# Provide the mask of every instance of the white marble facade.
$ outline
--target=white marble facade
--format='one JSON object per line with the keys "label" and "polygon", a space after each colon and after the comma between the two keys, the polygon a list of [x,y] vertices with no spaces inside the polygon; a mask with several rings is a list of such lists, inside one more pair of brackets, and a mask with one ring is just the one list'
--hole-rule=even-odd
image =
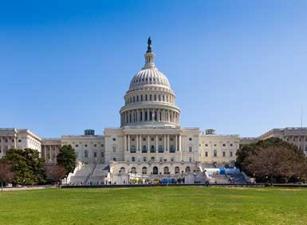
{"label": "white marble facade", "polygon": [[1,128],[0,131],[0,158],[1,158],[5,155],[8,150],[13,148],[22,149],[29,148],[34,149],[40,152],[41,152],[41,138],[29,130],[27,129],[4,128]]}

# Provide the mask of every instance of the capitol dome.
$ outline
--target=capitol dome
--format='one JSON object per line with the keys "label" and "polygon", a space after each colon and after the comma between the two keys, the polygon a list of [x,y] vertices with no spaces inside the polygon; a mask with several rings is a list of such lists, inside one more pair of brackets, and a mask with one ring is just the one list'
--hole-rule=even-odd
{"label": "capitol dome", "polygon": [[159,86],[171,89],[170,86],[170,84],[166,76],[155,67],[146,67],[146,64],[145,67],[136,74],[133,78],[130,83],[129,91],[135,90],[141,88],[142,88],[145,86]]}
{"label": "capitol dome", "polygon": [[151,39],[148,37],[147,50],[145,54],[145,65],[132,79],[128,90],[125,95],[125,105],[120,109],[121,119],[121,126],[148,126],[179,127],[180,110],[175,103],[176,97],[167,78],[163,73],[159,71],[154,62],[154,54],[152,51]]}

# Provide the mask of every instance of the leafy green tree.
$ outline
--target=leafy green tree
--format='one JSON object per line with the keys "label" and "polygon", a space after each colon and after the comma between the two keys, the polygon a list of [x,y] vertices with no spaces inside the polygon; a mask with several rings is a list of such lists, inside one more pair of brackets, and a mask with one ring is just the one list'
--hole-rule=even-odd
{"label": "leafy green tree", "polygon": [[0,159],[0,178],[1,186],[1,190],[3,190],[3,187],[5,183],[7,183],[12,182],[12,181],[14,177],[14,172],[12,171],[12,167],[10,163],[7,161],[2,159],[1,161]]}
{"label": "leafy green tree", "polygon": [[43,167],[43,160],[40,158],[38,150],[34,150],[28,148],[23,150],[19,149],[10,149],[6,154],[4,158],[6,160],[10,162],[12,166],[12,169],[15,174],[15,176],[13,180],[13,183],[18,184],[28,185],[29,184],[33,185],[34,184],[44,183],[45,181],[45,175]]}
{"label": "leafy green tree", "polygon": [[62,166],[65,168],[66,172],[66,177],[69,173],[73,172],[76,166],[76,155],[75,151],[72,147],[71,145],[63,145],[60,149],[59,153],[57,156],[57,164]]}

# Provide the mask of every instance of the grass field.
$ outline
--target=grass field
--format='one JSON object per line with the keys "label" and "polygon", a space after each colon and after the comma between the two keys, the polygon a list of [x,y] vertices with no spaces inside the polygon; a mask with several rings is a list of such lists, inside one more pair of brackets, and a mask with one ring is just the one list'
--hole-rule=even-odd
{"label": "grass field", "polygon": [[106,189],[55,189],[24,191],[6,192],[0,193],[0,225],[17,225],[21,224],[34,225],[90,225],[111,224],[126,225],[140,224],[144,225],[151,224],[155,225],[164,224],[174,225],[179,224],[214,224],[218,225],[223,224],[287,224],[291,225],[302,224],[307,224],[307,189],[248,188],[190,187],[154,187],[150,188]]}

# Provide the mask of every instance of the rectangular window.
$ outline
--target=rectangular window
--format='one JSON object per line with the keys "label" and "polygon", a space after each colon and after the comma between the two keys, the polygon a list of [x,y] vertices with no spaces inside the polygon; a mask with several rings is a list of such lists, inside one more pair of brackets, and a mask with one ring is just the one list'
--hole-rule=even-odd
{"label": "rectangular window", "polygon": [[214,150],[214,155],[213,153],[214,157],[217,157],[217,152],[218,151]]}
{"label": "rectangular window", "polygon": [[224,151],[223,153],[223,157],[225,157],[226,153]]}
{"label": "rectangular window", "polygon": [[208,157],[208,152],[205,152],[205,157]]}

